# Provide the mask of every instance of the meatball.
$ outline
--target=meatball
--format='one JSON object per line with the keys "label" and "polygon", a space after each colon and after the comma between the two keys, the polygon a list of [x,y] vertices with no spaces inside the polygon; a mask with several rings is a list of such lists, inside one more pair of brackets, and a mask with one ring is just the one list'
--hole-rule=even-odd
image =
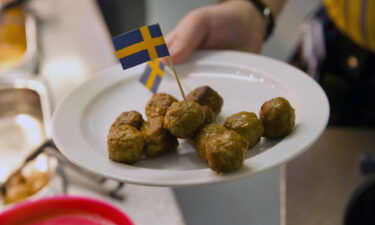
{"label": "meatball", "polygon": [[245,137],[244,137],[234,131],[228,130],[223,132],[208,139],[208,141],[206,144],[206,154],[208,165],[211,169],[218,173],[225,172],[229,172],[237,169],[242,167],[244,161],[247,148],[248,142]]}
{"label": "meatball", "polygon": [[169,107],[164,119],[164,128],[168,129],[173,135],[179,138],[189,138],[193,137],[198,130],[203,124],[205,117],[204,110],[202,106],[195,102],[186,102],[182,101],[180,102],[175,102]]}
{"label": "meatball", "polygon": [[144,121],[141,114],[139,112],[135,111],[126,111],[128,112],[123,112],[123,113],[119,115],[115,121],[112,126],[129,125],[138,129],[140,129],[140,128]]}
{"label": "meatball", "polygon": [[260,118],[264,126],[264,132],[263,136],[270,138],[280,138],[284,137],[289,134],[293,130],[295,123],[295,113],[289,102],[285,98],[279,97],[270,100],[264,103],[261,108],[260,114]]}
{"label": "meatball", "polygon": [[223,103],[223,98],[214,90],[208,86],[203,86],[195,89],[186,96],[187,101],[193,101],[197,102],[201,105],[204,106],[204,105],[209,107],[217,114],[219,114],[221,110]]}
{"label": "meatball", "polygon": [[216,116],[216,114],[211,108],[207,106],[203,106],[204,112],[204,120],[203,124],[209,124],[215,122],[217,114]]}
{"label": "meatball", "polygon": [[134,163],[138,161],[141,157],[143,152],[143,148],[145,144],[145,141],[141,132],[135,128],[131,126],[127,125],[122,125],[118,126],[111,126],[107,139],[107,142],[109,158],[115,161],[127,163]]}
{"label": "meatball", "polygon": [[166,113],[168,109],[173,102],[177,102],[178,100],[172,96],[168,94],[164,93],[159,93],[154,95],[153,96],[148,102],[147,102],[145,110],[147,118],[151,118],[159,116],[164,116]]}
{"label": "meatball", "polygon": [[227,130],[224,126],[215,123],[211,123],[211,124],[206,125],[202,128],[200,130],[196,136],[194,142],[195,140],[195,147],[200,157],[205,161],[207,161],[206,154],[206,144],[208,141],[208,139],[221,133]]}
{"label": "meatball", "polygon": [[176,150],[179,144],[177,138],[172,135],[169,131],[163,128],[163,117],[159,116],[161,117],[156,117],[152,118],[147,121],[142,125],[141,130],[145,140],[145,144],[144,151],[147,157],[156,157],[168,152],[171,152]]}
{"label": "meatball", "polygon": [[260,140],[263,134],[264,130],[263,124],[262,123],[254,113],[248,112],[240,112],[227,117],[224,123],[224,126],[229,129],[235,131],[239,134],[243,136],[248,140],[249,144],[249,148],[251,148],[255,146]]}

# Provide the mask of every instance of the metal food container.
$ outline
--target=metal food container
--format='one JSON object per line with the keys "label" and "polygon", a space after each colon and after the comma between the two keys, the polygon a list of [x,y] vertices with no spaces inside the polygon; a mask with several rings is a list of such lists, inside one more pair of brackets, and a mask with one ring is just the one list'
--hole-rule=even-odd
{"label": "metal food container", "polygon": [[[11,172],[15,170],[33,149],[40,145],[50,138],[50,132],[49,130],[51,113],[48,102],[47,91],[43,85],[37,81],[28,79],[17,79],[10,81],[0,81],[0,182],[4,182],[8,177]],[[28,198],[33,198],[58,194],[62,192],[62,180],[58,181],[57,176],[58,160],[43,153],[23,169],[22,177],[14,179],[12,182],[20,182],[14,186],[17,188],[10,190],[11,198],[16,201],[22,200]],[[35,183],[24,185],[28,181],[28,177],[34,177]],[[34,191],[24,189],[26,185]],[[49,176],[47,177],[41,173],[45,173]],[[6,198],[4,197],[2,202],[4,203]]]}
{"label": "metal food container", "polygon": [[37,27],[35,16],[24,8],[20,7],[13,7],[0,14],[0,79],[7,78],[14,78],[27,77],[37,70],[38,59],[37,56]]}

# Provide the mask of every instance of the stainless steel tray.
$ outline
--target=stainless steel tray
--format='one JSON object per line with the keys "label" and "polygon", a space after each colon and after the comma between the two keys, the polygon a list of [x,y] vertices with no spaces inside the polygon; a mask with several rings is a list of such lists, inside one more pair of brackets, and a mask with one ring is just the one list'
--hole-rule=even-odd
{"label": "stainless steel tray", "polygon": [[0,81],[0,163],[0,181],[3,181],[9,172],[14,170],[34,148],[50,138],[49,127],[51,114],[48,102],[47,91],[43,85],[35,80],[20,79],[16,79],[12,81]]}

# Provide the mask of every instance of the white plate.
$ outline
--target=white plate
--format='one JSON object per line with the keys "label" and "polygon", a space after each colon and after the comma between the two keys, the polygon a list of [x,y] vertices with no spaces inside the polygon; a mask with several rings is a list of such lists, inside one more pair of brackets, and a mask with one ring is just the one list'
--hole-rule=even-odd
{"label": "white plate", "polygon": [[[234,113],[242,111],[248,111],[258,113],[262,104],[271,98],[282,96],[289,100],[296,112],[296,127],[290,135],[281,140],[274,141],[263,139],[254,149],[249,150],[243,168],[231,173],[223,175],[217,175],[202,162],[190,144],[184,141],[180,141],[178,153],[170,154],[154,159],[144,159],[133,165],[128,165],[111,161],[107,155],[106,138],[110,125],[121,112],[131,110],[136,110],[144,114],[144,106],[152,95],[138,80],[145,67],[142,65],[123,71],[119,64],[102,71],[66,96],[56,109],[53,120],[53,140],[62,153],[70,160],[80,166],[103,176],[131,183],[156,186],[184,186],[223,182],[247,177],[287,162],[303,152],[319,137],[327,124],[329,113],[329,106],[326,96],[317,83],[304,73],[284,63],[261,56],[231,51],[203,51],[195,53],[190,61],[176,68],[181,77],[184,84],[192,89],[202,85],[208,85],[218,91],[224,99],[224,105],[221,113],[220,120]],[[167,92],[181,99],[175,80],[169,76],[165,76],[159,88],[159,92]]]}

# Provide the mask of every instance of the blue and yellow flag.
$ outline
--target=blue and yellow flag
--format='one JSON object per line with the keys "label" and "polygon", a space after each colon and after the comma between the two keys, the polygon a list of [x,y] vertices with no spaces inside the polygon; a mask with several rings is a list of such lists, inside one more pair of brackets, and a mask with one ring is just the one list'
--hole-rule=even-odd
{"label": "blue and yellow flag", "polygon": [[153,25],[140,27],[139,29],[134,30],[124,33],[113,38],[113,42],[115,47],[117,59],[118,57],[124,70],[129,68],[154,59],[166,56],[170,56],[163,36],[160,27],[158,23]]}
{"label": "blue and yellow flag", "polygon": [[162,79],[164,75],[164,64],[158,59],[154,59],[156,60],[149,61],[147,64],[146,69],[142,75],[140,79],[141,84],[142,83],[150,90],[155,94],[156,93]]}

